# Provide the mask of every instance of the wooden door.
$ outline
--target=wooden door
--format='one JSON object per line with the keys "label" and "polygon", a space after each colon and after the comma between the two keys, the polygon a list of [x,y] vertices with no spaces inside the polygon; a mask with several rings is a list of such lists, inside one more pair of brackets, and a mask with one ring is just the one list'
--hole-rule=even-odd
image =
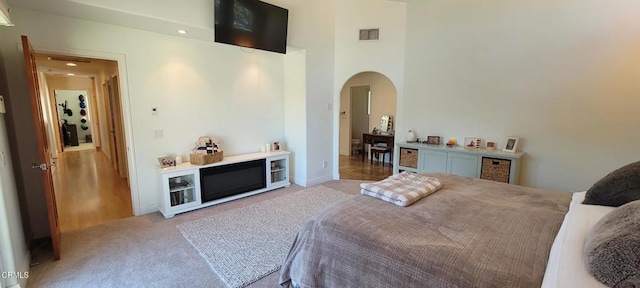
{"label": "wooden door", "polygon": [[106,112],[106,118],[108,133],[107,139],[109,144],[109,154],[112,165],[117,172],[118,169],[118,162],[116,149],[115,132],[112,109],[111,104],[112,93],[112,89],[110,85],[110,79],[103,86],[104,96],[104,104]]}
{"label": "wooden door", "polygon": [[22,35],[22,42],[26,69],[32,107],[32,111],[37,137],[39,162],[33,168],[41,170],[44,183],[44,190],[45,195],[52,241],[54,258],[56,260],[60,260],[60,241],[61,237],[57,210],[53,183],[49,160],[49,146],[47,142],[46,127],[43,118],[43,106],[39,87],[37,67],[33,56],[34,52],[33,48],[29,42],[27,36]]}
{"label": "wooden door", "polygon": [[128,172],[126,148],[123,120],[121,106],[121,99],[119,89],[118,76],[114,76],[107,81],[108,98],[107,98],[109,103],[105,103],[108,108],[108,118],[110,144],[113,144],[112,151],[113,164],[121,178],[128,178]]}
{"label": "wooden door", "polygon": [[101,138],[100,121],[98,105],[97,101],[98,97],[97,98],[98,93],[96,81],[95,77],[91,77],[92,89],[93,90],[90,96],[91,100],[89,103],[90,107],[91,114],[92,134],[93,135],[92,140],[96,149],[101,148]]}
{"label": "wooden door", "polygon": [[112,110],[114,122],[115,132],[115,139],[117,148],[116,150],[118,155],[119,165],[118,171],[120,175],[123,179],[128,177],[128,168],[127,161],[126,144],[124,130],[124,123],[122,109],[122,105],[118,75],[111,78],[112,82],[113,92],[112,105],[113,109]]}

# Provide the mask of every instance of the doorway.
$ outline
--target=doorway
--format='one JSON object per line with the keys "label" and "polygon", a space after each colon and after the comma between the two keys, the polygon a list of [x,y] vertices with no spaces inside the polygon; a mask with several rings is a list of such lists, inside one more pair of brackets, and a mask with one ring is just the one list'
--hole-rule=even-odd
{"label": "doorway", "polygon": [[86,90],[54,90],[55,110],[57,111],[50,114],[57,114],[60,122],[61,134],[60,140],[63,152],[75,151],[90,150],[95,149],[93,138],[93,134],[100,134],[96,132],[97,128],[93,127],[93,118],[97,118],[93,109],[90,109],[88,94]]}
{"label": "doorway", "polygon": [[[369,132],[370,108],[370,86],[356,86],[354,87],[350,87],[351,113],[351,140],[354,145],[354,141],[361,141],[363,133]],[[350,151],[349,155],[358,154],[363,152],[360,146],[356,147],[354,146]],[[361,145],[363,143],[355,142]]]}
{"label": "doorway", "polygon": [[[129,185],[126,149],[121,149],[116,158],[113,153],[120,144],[124,148],[126,140],[123,128],[123,122],[118,80],[118,66],[117,61],[56,54],[36,53],[36,60],[45,96],[49,98],[49,106],[42,113],[50,115],[48,139],[50,143],[55,143],[55,152],[51,156],[57,164],[52,170],[61,233],[96,225],[117,219],[133,216],[132,195]],[[102,83],[111,83],[112,89],[111,94],[103,94]],[[113,129],[112,123],[121,123],[117,129]],[[81,149],[82,146],[90,149]]]}
{"label": "doorway", "polygon": [[[391,175],[393,171],[391,157],[370,161],[369,144],[363,142],[363,133],[371,133],[374,128],[381,129],[381,120],[385,115],[395,119],[397,103],[397,91],[389,78],[378,72],[362,72],[354,75],[346,81],[340,92],[339,143],[338,167],[340,179],[347,179],[370,180],[374,181],[381,180]],[[393,126],[390,133],[393,137]]]}

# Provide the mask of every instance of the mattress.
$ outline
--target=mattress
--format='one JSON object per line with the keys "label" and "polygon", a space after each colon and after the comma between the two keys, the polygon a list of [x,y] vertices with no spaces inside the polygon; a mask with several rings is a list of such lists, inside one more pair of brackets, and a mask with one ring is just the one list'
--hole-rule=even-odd
{"label": "mattress", "polygon": [[586,237],[591,228],[606,214],[615,209],[614,207],[591,205],[582,205],[586,192],[577,192],[573,194],[569,210],[557,235],[552,246],[545,274],[542,285],[543,288],[555,288],[570,287],[593,288],[608,287],[595,279],[587,272],[585,264],[583,260],[583,253]]}

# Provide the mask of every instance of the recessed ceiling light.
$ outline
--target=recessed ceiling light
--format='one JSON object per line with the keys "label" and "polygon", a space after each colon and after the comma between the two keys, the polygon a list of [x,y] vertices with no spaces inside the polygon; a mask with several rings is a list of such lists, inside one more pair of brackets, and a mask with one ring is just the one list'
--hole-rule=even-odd
{"label": "recessed ceiling light", "polygon": [[189,33],[185,30],[180,29],[181,30],[176,31],[179,33],[182,34],[186,34]]}
{"label": "recessed ceiling light", "polygon": [[72,66],[73,67],[77,66],[77,64],[70,62],[66,63],[67,66]]}
{"label": "recessed ceiling light", "polygon": [[68,73],[65,75],[71,76],[75,76],[75,74],[73,73]]}

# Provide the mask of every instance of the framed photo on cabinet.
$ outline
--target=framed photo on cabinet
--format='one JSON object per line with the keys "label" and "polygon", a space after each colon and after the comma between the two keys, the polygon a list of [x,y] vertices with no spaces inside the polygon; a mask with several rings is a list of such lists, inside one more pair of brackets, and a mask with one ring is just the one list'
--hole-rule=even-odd
{"label": "framed photo on cabinet", "polygon": [[518,145],[519,139],[518,137],[508,137],[506,140],[505,145],[503,149],[503,151],[508,152],[515,153]]}
{"label": "framed photo on cabinet", "polygon": [[464,144],[465,148],[472,148],[476,149],[480,148],[482,139],[475,137],[465,137],[465,141]]}
{"label": "framed photo on cabinet", "polygon": [[440,143],[440,136],[427,136],[427,139],[426,144],[437,145],[441,144]]}
{"label": "framed photo on cabinet", "polygon": [[165,168],[169,167],[176,166],[175,157],[169,156],[164,156],[162,157],[158,157],[158,160],[161,168]]}

